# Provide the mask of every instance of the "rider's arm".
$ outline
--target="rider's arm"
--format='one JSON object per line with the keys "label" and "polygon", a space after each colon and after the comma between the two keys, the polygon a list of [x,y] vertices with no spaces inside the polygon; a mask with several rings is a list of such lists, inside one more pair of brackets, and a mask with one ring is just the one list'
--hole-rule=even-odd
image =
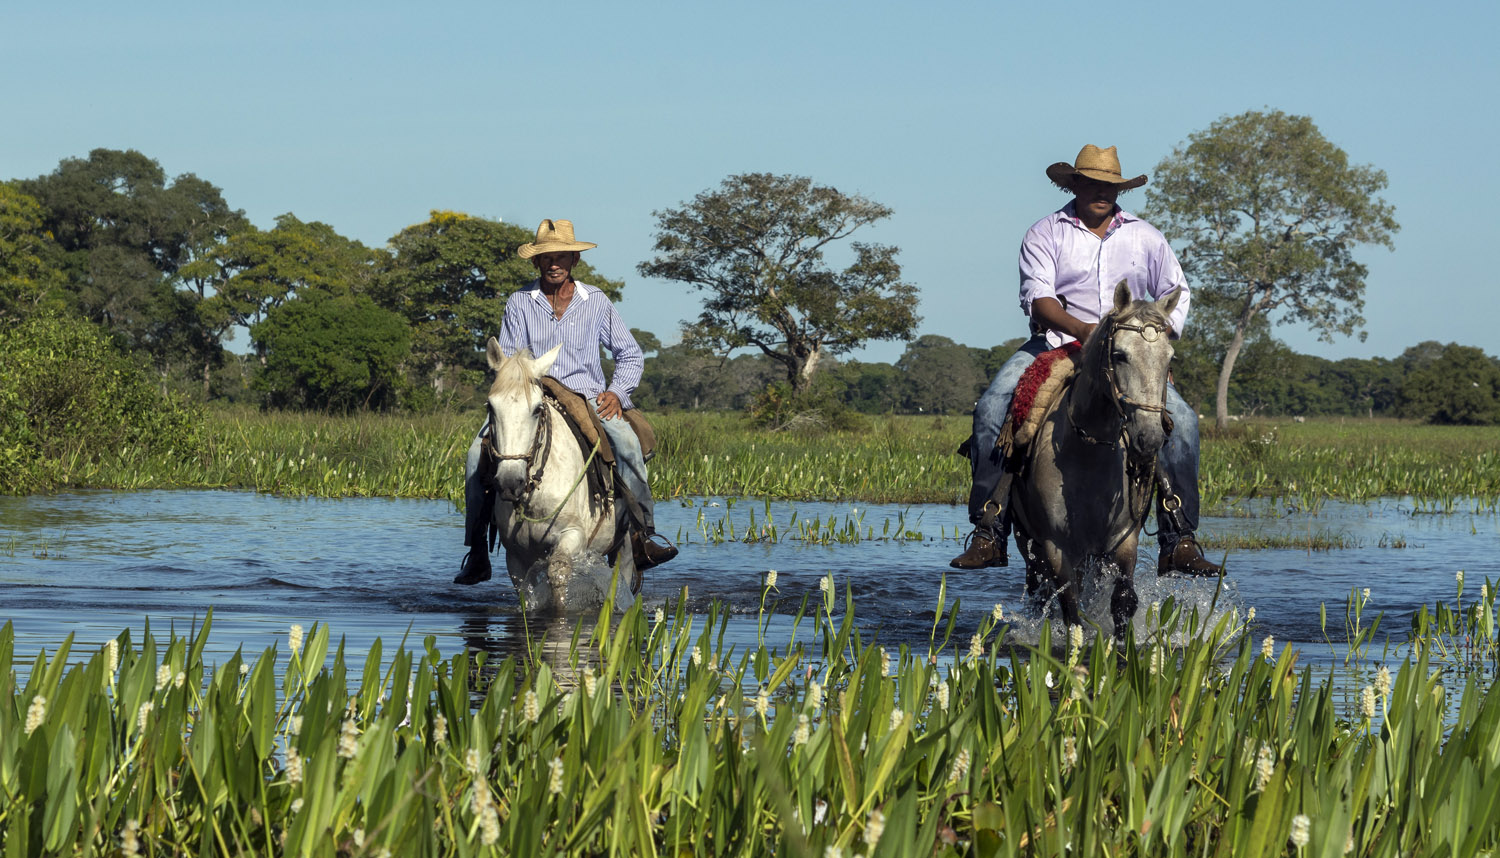
{"label": "rider's arm", "polygon": [[640,383],[644,367],[644,353],[616,309],[611,304],[601,332],[601,345],[608,349],[615,362],[614,371],[606,391],[612,393],[619,399],[621,407],[627,409],[633,407],[630,396]]}
{"label": "rider's arm", "polygon": [[1047,329],[1061,332],[1081,341],[1086,340],[1097,324],[1081,321],[1068,314],[1059,300],[1054,297],[1042,297],[1034,300],[1031,305],[1031,313],[1033,320],[1038,321]]}

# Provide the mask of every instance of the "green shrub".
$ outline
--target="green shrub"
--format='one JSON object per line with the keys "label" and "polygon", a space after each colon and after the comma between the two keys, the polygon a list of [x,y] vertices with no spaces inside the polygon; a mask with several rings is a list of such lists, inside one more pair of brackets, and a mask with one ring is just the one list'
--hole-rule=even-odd
{"label": "green shrub", "polygon": [[183,457],[194,455],[201,445],[199,414],[157,388],[148,374],[120,353],[102,330],[83,320],[42,314],[0,331],[0,459],[0,491],[11,493],[44,490],[68,483],[71,466],[80,461],[94,461],[128,448]]}

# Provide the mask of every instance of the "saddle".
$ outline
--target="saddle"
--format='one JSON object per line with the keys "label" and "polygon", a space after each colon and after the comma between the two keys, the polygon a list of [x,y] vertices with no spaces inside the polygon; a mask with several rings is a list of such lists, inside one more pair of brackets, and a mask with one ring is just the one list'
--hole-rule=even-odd
{"label": "saddle", "polygon": [[1065,390],[1078,371],[1081,360],[1081,344],[1075,341],[1042,353],[1025,371],[1016,387],[1006,421],[997,438],[996,445],[1006,460],[1030,444],[1053,403]]}
{"label": "saddle", "polygon": [[[548,375],[541,378],[544,394],[557,404],[587,461],[587,479],[590,498],[597,502],[612,496],[624,498],[629,516],[638,526],[645,520],[636,498],[631,495],[623,482],[615,478],[616,457],[601,421],[582,396]],[[644,461],[649,461],[655,454],[656,437],[653,429],[639,410],[631,408],[621,413],[635,432],[642,448]]]}

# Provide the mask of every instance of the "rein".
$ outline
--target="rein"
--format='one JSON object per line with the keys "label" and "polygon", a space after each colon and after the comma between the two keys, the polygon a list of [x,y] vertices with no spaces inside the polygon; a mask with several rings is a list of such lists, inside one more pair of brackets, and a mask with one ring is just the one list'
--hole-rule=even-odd
{"label": "rein", "polygon": [[[1128,418],[1126,407],[1154,413],[1166,413],[1165,403],[1156,404],[1143,402],[1130,397],[1120,389],[1116,375],[1113,355],[1115,338],[1120,331],[1132,331],[1138,333],[1148,342],[1155,342],[1162,334],[1161,329],[1152,324],[1139,325],[1114,323],[1112,321],[1105,347],[1104,373],[1109,383],[1111,402],[1120,418]],[[1112,441],[1095,438],[1076,422],[1069,420],[1075,431],[1083,441],[1093,445],[1118,445],[1124,442],[1127,431],[1123,424],[1119,435]]]}
{"label": "rein", "polygon": [[[600,443],[596,441],[581,469],[578,477],[552,513],[534,518],[527,514],[532,496],[542,480],[552,441],[552,419],[545,416],[539,421],[541,425],[534,436],[531,448],[525,454],[500,454],[494,445],[494,417],[491,413],[491,430],[483,438],[482,445],[486,453],[497,462],[507,460],[518,460],[524,463],[526,470],[526,480],[520,494],[515,497],[501,497],[515,505],[517,514],[522,520],[534,523],[546,521],[558,515],[567,501],[587,476],[588,470],[600,448]],[[557,402],[545,395],[542,402],[561,419],[567,419]],[[536,463],[536,471],[532,472],[532,465]],[[600,525],[606,516],[600,515]],[[595,533],[600,529],[596,523]]]}

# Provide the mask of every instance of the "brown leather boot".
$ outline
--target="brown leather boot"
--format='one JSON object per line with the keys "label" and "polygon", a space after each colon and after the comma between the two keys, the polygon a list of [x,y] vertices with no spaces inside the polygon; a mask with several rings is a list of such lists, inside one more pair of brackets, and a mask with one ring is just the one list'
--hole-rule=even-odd
{"label": "brown leather boot", "polygon": [[634,563],[637,570],[645,570],[665,563],[676,557],[680,551],[664,537],[654,533],[643,537],[639,531],[632,531],[631,539]]}
{"label": "brown leather boot", "polygon": [[1192,576],[1223,576],[1223,569],[1218,565],[1214,564],[1206,559],[1201,549],[1191,534],[1180,538],[1170,551],[1163,551],[1159,554],[1158,567],[1158,576],[1181,574]]}
{"label": "brown leather boot", "polygon": [[950,561],[950,567],[969,570],[991,567],[1008,567],[1007,546],[1007,539],[994,531],[981,527],[976,527],[966,540],[966,547],[964,552]]}

